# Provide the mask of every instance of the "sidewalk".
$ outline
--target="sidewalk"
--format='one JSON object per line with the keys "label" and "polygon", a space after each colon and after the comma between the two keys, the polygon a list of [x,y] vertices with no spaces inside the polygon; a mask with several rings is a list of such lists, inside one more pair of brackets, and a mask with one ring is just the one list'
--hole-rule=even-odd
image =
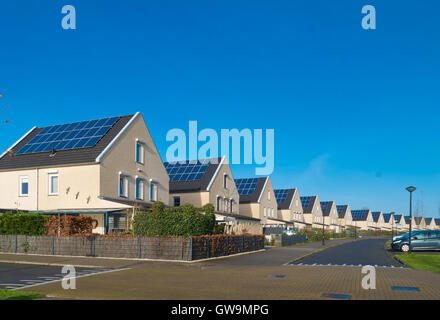
{"label": "sidewalk", "polygon": [[[354,241],[354,239],[339,239],[327,241],[324,247],[321,242],[314,242],[298,245],[286,247],[273,247],[265,248],[268,250],[257,252],[252,252],[241,255],[232,255],[218,259],[204,260],[199,262],[195,261],[191,264],[205,264],[209,265],[214,264],[235,266],[279,266],[309,254],[314,253],[333,246]],[[57,266],[72,265],[78,267],[117,268],[140,267],[146,264],[156,264],[160,265],[167,264],[189,264],[182,262],[168,262],[147,260],[125,259],[98,258],[94,257],[76,257],[21,254],[0,253],[0,263],[20,263],[31,264],[52,265]]]}

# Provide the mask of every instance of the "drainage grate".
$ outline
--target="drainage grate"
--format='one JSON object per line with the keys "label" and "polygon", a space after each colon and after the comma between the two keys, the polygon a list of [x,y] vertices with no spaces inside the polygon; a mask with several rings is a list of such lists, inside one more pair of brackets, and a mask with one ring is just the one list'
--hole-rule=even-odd
{"label": "drainage grate", "polygon": [[404,287],[396,286],[392,286],[393,291],[394,290],[403,291],[419,291],[421,290],[417,287]]}
{"label": "drainage grate", "polygon": [[339,299],[349,299],[352,297],[349,295],[340,294],[330,293],[324,293],[323,292],[322,297],[328,298]]}
{"label": "drainage grate", "polygon": [[273,278],[285,278],[285,275],[269,275],[266,277]]}

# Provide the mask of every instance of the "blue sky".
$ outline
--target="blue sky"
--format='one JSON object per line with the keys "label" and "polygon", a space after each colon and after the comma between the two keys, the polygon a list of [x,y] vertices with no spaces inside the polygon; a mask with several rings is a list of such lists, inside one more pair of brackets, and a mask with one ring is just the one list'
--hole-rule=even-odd
{"label": "blue sky", "polygon": [[[319,195],[322,200],[334,200],[340,204],[348,203],[354,208],[368,207],[373,210],[408,212],[408,195],[404,188],[409,185],[416,185],[415,203],[428,216],[438,216],[440,203],[439,93],[440,55],[440,24],[437,17],[440,6],[437,1],[356,1],[303,0],[299,1],[163,1],[17,1],[0,3],[0,95],[0,120],[9,120],[10,124],[0,123],[0,149],[4,150],[34,125],[39,126],[142,112],[163,158],[170,143],[165,140],[166,132],[173,128],[187,129],[189,120],[197,120],[199,129],[275,128],[275,170],[271,177],[276,188],[298,187],[302,195]],[[368,31],[361,29],[361,7],[367,4],[375,5],[377,12],[377,29]],[[77,12],[77,30],[62,30],[61,25],[61,7],[66,4],[74,5]],[[251,176],[255,171],[252,166],[232,166],[235,177]],[[1,112],[8,103],[11,108]]]}

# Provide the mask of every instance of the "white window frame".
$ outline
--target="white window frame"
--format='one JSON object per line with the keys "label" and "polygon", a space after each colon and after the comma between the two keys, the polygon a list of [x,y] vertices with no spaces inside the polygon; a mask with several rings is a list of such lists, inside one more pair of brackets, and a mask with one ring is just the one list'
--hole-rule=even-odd
{"label": "white window frame", "polygon": [[[48,192],[49,196],[55,196],[59,195],[60,183],[59,174],[57,173],[49,173],[48,176]],[[52,178],[55,177],[57,178],[57,190],[56,192],[52,192],[53,189]]]}
{"label": "white window frame", "polygon": [[[129,175],[125,173],[120,172],[118,178],[118,196],[122,198],[128,198],[129,192],[129,183],[128,181]],[[124,187],[123,193],[121,193],[121,178],[123,179],[124,183],[123,187]]]}
{"label": "white window frame", "polygon": [[152,181],[150,183],[149,193],[149,197],[151,202],[155,202],[158,201],[158,182]]}
{"label": "white window frame", "polygon": [[[29,177],[27,176],[20,176],[19,179],[19,196],[22,197],[28,197],[29,195]],[[22,187],[23,183],[27,183],[28,187],[28,192],[25,194],[22,193]],[[23,181],[26,180],[26,182]]]}
{"label": "white window frame", "polygon": [[[135,196],[136,200],[145,200],[145,179],[141,177],[136,177],[135,184]],[[139,186],[140,190],[139,197],[137,196],[138,192],[138,183],[139,181]]]}
{"label": "white window frame", "polygon": [[222,198],[219,196],[217,196],[216,199],[216,210],[217,212],[221,212],[221,208],[222,200],[221,202]]}
{"label": "white window frame", "polygon": [[[145,164],[145,142],[139,139],[136,139],[135,150],[135,159],[136,163],[141,164]],[[140,147],[139,150],[140,150],[139,159],[138,161],[138,146]]]}

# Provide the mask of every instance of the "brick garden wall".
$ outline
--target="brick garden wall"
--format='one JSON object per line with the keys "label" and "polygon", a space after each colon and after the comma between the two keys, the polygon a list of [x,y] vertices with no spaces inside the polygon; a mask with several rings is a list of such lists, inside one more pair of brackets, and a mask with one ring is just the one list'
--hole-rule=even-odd
{"label": "brick garden wall", "polygon": [[77,236],[65,237],[43,236],[0,235],[0,252],[11,253],[20,253],[56,255],[102,257],[125,258],[155,259],[178,260],[189,261],[212,257],[223,256],[242,252],[258,250],[264,248],[264,236],[230,236],[218,235],[187,238],[179,237],[108,237],[104,236],[92,237]]}

